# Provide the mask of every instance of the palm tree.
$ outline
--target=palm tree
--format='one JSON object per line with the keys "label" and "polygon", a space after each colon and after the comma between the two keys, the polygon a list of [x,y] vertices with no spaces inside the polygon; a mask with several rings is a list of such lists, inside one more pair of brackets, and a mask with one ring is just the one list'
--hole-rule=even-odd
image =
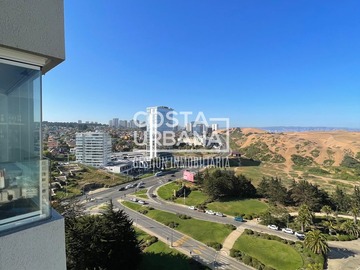
{"label": "palm tree", "polygon": [[359,229],[357,225],[353,222],[350,220],[348,220],[341,225],[341,229],[345,231],[348,234],[357,238],[359,237]]}
{"label": "palm tree", "polygon": [[305,247],[310,249],[310,250],[316,254],[322,254],[324,255],[328,253],[329,249],[324,233],[323,235],[320,230],[314,230],[309,232],[308,232],[305,237],[304,243]]}
{"label": "palm tree", "polygon": [[333,234],[331,233],[336,232],[336,227],[332,220],[327,220],[329,221],[324,221],[323,224],[329,231],[329,234]]}
{"label": "palm tree", "polygon": [[330,206],[326,205],[325,205],[321,208],[321,212],[325,213],[327,218],[328,220],[329,218],[329,216],[332,212],[332,210]]}
{"label": "palm tree", "polygon": [[354,219],[354,224],[357,224],[357,218],[360,211],[359,206],[358,208],[355,204],[353,205],[352,206],[350,210],[350,215],[351,213]]}
{"label": "palm tree", "polygon": [[313,214],[310,210],[308,206],[306,204],[302,204],[304,205],[301,205],[299,210],[298,213],[297,221],[300,225],[301,226],[301,230],[304,232],[306,227],[311,225],[313,222]]}

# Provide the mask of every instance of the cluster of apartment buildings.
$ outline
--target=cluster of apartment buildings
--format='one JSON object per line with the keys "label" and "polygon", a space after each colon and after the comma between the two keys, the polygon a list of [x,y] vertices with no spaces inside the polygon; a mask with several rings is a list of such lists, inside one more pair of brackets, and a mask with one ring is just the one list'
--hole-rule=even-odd
{"label": "cluster of apartment buildings", "polygon": [[137,129],[140,125],[144,123],[140,123],[140,121],[135,121],[132,119],[128,121],[129,120],[119,120],[119,118],[114,118],[111,120],[109,120],[109,126],[115,128],[132,129]]}

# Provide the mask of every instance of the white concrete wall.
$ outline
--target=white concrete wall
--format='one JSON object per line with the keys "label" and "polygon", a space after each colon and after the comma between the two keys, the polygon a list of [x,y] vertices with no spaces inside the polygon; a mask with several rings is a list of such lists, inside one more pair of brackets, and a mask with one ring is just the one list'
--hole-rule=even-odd
{"label": "white concrete wall", "polygon": [[0,270],[65,270],[66,268],[65,241],[64,220],[57,212],[53,211],[52,219],[29,225],[25,228],[16,230],[15,232],[0,235]]}

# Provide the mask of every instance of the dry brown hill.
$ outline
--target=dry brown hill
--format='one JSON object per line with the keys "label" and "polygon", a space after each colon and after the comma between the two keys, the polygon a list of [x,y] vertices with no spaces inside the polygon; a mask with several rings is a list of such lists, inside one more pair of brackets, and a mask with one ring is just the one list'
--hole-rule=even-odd
{"label": "dry brown hill", "polygon": [[235,148],[241,152],[244,156],[264,161],[276,163],[282,163],[289,167],[296,165],[297,161],[296,157],[300,156],[300,161],[303,161],[301,157],[307,159],[310,163],[307,165],[334,166],[339,166],[346,155],[360,159],[360,132],[337,131],[313,132],[270,133],[259,129],[244,128],[240,129],[230,129],[231,144],[231,148]]}

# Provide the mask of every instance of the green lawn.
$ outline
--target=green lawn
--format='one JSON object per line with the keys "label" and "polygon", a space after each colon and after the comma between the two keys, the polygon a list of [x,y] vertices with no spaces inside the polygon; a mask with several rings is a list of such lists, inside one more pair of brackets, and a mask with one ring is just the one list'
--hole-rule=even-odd
{"label": "green lawn", "polygon": [[[145,249],[138,269],[141,270],[166,269],[183,270],[181,269],[190,270],[196,270],[205,269],[205,267],[198,264],[185,255],[174,249],[169,248],[164,242],[158,241]],[[136,229],[137,237],[139,241],[149,236],[148,234],[138,229]]]}
{"label": "green lawn", "polygon": [[211,203],[207,204],[207,208],[212,210],[214,211],[221,212],[225,214],[234,216],[240,214],[258,214],[267,210],[268,206],[264,203],[256,199],[247,199],[245,200],[240,200],[216,202]]}
{"label": "green lawn", "polygon": [[[233,231],[225,226],[227,225],[212,222],[204,221],[192,218],[187,220],[181,219],[176,215],[172,213],[167,212],[158,210],[152,210],[147,213],[148,217],[153,219],[159,222],[164,224],[168,222],[175,222],[180,225],[175,229],[199,241],[204,243],[213,242],[223,243],[224,239]],[[142,208],[140,205],[130,202],[123,202],[123,206],[124,205],[134,210],[138,210]]]}
{"label": "green lawn", "polygon": [[171,199],[174,193],[174,190],[178,190],[182,187],[176,182],[171,182],[167,184],[160,187],[157,192],[159,197],[165,200]]}
{"label": "green lawn", "polygon": [[134,193],[133,193],[136,197],[145,198],[143,199],[148,199],[147,193],[147,189],[141,189],[139,190]]}
{"label": "green lawn", "polygon": [[[193,205],[195,206],[201,204],[205,203],[205,202],[208,198],[209,197],[202,192],[197,190],[193,191],[191,191],[191,192],[185,199],[185,204],[190,206]],[[182,197],[180,197],[176,199],[175,202],[180,204],[184,204],[184,198]]]}
{"label": "green lawn", "polygon": [[247,254],[255,258],[264,264],[278,270],[291,270],[300,269],[303,265],[303,261],[301,255],[295,249],[288,245],[279,242],[274,240],[267,240],[258,238],[243,234],[235,243],[233,248],[242,251]]}

